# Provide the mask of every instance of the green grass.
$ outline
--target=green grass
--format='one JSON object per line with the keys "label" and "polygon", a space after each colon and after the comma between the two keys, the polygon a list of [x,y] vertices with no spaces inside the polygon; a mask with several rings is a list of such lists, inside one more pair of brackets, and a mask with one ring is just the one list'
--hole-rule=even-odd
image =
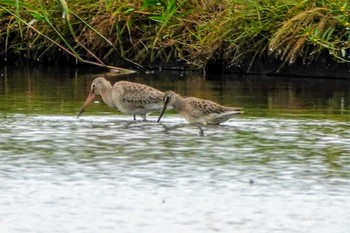
{"label": "green grass", "polygon": [[32,0],[23,1],[15,0],[2,0],[0,6],[0,56],[4,59],[29,60],[52,62],[66,61],[111,67],[107,64],[138,67],[149,66],[156,64],[182,61],[189,67],[204,68],[209,61],[221,60],[227,64],[239,65],[243,62],[249,61],[253,63],[254,59],[265,56],[282,60],[284,64],[294,63],[298,60],[307,63],[317,59],[322,54],[328,54],[337,61],[350,63],[350,4],[342,0],[182,0],[107,0],[103,1],[81,0],[60,0],[52,1]]}

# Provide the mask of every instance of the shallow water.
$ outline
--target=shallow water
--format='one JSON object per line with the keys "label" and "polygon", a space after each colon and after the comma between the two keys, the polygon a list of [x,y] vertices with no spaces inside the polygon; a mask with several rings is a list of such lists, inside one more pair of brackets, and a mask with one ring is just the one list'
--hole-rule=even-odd
{"label": "shallow water", "polygon": [[[248,78],[219,81],[212,81],[195,76],[174,78],[170,76],[163,81],[150,75],[137,81],[155,85],[161,89],[174,89],[208,98],[231,106],[244,105],[246,113],[219,126],[203,126],[204,135],[200,134],[199,128],[188,124],[176,114],[166,114],[160,124],[156,123],[157,115],[152,115],[147,122],[133,121],[131,116],[121,115],[100,104],[92,105],[80,119],[74,117],[86,96],[91,79],[86,75],[77,75],[73,78],[48,76],[46,82],[41,69],[33,78],[33,72],[25,78],[10,71],[1,81],[0,97],[12,104],[0,102],[2,113],[0,119],[0,232],[225,232],[348,232],[350,215],[350,125],[348,121],[349,101],[349,84],[344,80],[338,80],[339,86],[327,85],[325,93],[333,93],[322,97],[307,84],[311,80],[283,81],[278,85],[263,87],[253,83],[249,92]],[[200,85],[194,87],[196,92],[183,88],[196,80]],[[285,83],[290,83],[290,95],[284,97]],[[269,84],[277,81],[269,76]],[[286,106],[280,103],[293,103]]]}

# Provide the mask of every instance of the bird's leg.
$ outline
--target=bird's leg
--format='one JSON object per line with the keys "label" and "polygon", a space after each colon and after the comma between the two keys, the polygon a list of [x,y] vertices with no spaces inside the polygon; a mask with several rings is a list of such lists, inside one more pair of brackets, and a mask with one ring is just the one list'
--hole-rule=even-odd
{"label": "bird's leg", "polygon": [[136,121],[136,114],[134,114],[133,117],[134,121]]}
{"label": "bird's leg", "polygon": [[204,132],[200,125],[198,125],[198,127],[200,131],[199,132],[199,136],[204,136]]}

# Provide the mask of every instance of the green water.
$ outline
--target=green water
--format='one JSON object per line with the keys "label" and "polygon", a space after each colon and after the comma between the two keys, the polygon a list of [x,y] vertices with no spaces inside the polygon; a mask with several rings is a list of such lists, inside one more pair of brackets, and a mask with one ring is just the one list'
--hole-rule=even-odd
{"label": "green water", "polygon": [[210,99],[225,105],[245,107],[245,113],[219,126],[204,126],[202,136],[197,127],[188,124],[176,113],[167,113],[160,124],[156,123],[157,114],[150,116],[147,122],[132,121],[132,116],[123,115],[109,108],[97,100],[79,119],[75,118],[88,93],[92,79],[99,73],[95,70],[84,68],[8,68],[1,68],[0,93],[0,232],[188,232],[348,232],[350,213],[350,125],[349,121],[350,97],[350,80],[324,80],[277,77],[255,76],[204,76],[197,73],[157,72],[122,78],[148,84],[162,90],[172,89],[182,94]]}
{"label": "green water", "polygon": [[[321,119],[332,119],[346,121],[350,119],[350,80],[321,79],[284,77],[224,75],[205,75],[201,73],[185,72],[151,72],[123,77],[114,77],[109,73],[102,73],[102,70],[97,70],[85,68],[74,69],[65,67],[47,67],[31,68],[6,67],[1,69],[0,90],[0,109],[3,114],[13,113],[30,114],[41,114],[74,115],[80,108],[88,94],[93,78],[99,75],[106,75],[112,83],[121,79],[138,82],[153,86],[163,91],[168,90],[173,90],[187,96],[194,96],[215,101],[225,105],[245,107],[245,116],[261,116],[290,118],[301,117]],[[119,114],[102,104],[90,107],[86,114]]]}

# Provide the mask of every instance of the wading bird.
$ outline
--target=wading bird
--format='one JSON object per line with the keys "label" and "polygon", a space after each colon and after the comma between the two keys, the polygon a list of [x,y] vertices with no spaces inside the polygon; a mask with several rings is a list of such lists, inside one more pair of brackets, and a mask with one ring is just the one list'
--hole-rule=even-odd
{"label": "wading bird", "polygon": [[112,87],[111,83],[102,77],[98,77],[92,81],[90,92],[83,106],[77,115],[78,118],[91,103],[95,99],[96,95],[101,95],[104,102],[106,104],[110,107],[118,110],[124,113],[133,115],[136,121],[136,115],[141,116],[143,120],[146,120],[146,117],[149,113],[161,110],[163,105],[162,100],[164,93],[154,88],[142,84],[125,81],[116,82]]}
{"label": "wading bird", "polygon": [[210,125],[216,125],[224,122],[228,120],[237,114],[243,113],[242,108],[230,107],[223,106],[212,101],[208,100],[201,99],[193,97],[182,97],[178,94],[171,91],[167,91],[163,97],[163,102],[164,106],[160,115],[157,122],[159,122],[168,106],[174,108],[178,112],[190,123]]}

